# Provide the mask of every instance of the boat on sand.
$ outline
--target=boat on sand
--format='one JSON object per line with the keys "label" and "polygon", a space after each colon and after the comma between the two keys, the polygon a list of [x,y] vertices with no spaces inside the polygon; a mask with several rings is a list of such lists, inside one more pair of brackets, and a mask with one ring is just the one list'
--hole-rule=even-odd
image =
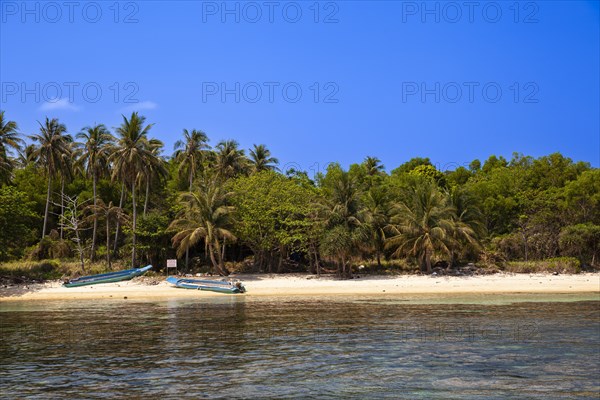
{"label": "boat on sand", "polygon": [[142,268],[137,268],[113,272],[82,277],[66,281],[63,285],[66,287],[76,287],[88,285],[123,281],[131,279],[135,277],[140,276],[152,268],[152,265],[148,265]]}
{"label": "boat on sand", "polygon": [[171,277],[169,277],[165,280],[179,288],[181,288],[224,293],[245,293],[245,288],[241,282],[220,281],[206,280]]}

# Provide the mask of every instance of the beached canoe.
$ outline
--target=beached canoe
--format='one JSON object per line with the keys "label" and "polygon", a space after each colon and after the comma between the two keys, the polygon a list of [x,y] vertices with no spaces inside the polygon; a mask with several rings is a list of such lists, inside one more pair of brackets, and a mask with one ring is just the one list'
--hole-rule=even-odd
{"label": "beached canoe", "polygon": [[226,281],[220,281],[204,280],[170,277],[165,280],[179,288],[218,292],[223,293],[244,293],[245,289],[241,282],[236,282],[234,283]]}
{"label": "beached canoe", "polygon": [[75,287],[96,284],[115,282],[129,280],[137,276],[142,275],[153,267],[149,265],[142,268],[137,268],[114,272],[95,275],[82,277],[70,280],[62,284],[66,287]]}

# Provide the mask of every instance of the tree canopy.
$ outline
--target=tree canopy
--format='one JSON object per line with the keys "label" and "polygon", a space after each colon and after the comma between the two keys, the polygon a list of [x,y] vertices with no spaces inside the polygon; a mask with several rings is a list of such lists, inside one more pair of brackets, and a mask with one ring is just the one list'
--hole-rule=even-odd
{"label": "tree canopy", "polygon": [[[278,171],[279,161],[263,143],[244,150],[235,139],[222,140],[211,148],[209,134],[199,129],[185,129],[172,154],[163,155],[163,142],[151,136],[153,124],[137,113],[126,116],[113,133],[102,123],[82,128],[73,140],[66,126],[54,117],[40,122],[39,132],[27,137],[18,132],[18,124],[2,111],[0,115],[0,260],[34,257],[50,253],[31,249],[53,248],[62,250],[51,254],[79,254],[87,259],[98,259],[130,258],[134,265],[141,260],[161,265],[168,258],[185,256],[187,269],[205,267],[224,275],[234,268],[273,272],[330,270],[349,277],[359,263],[400,261],[429,272],[438,261],[453,265],[490,260],[541,260],[564,256],[578,258],[583,265],[597,265],[599,260],[600,204],[600,170],[557,153],[536,158],[515,152],[510,159],[491,154],[483,163],[477,159],[449,171],[439,170],[429,158],[415,157],[388,171],[377,157],[371,155],[345,169],[335,162],[313,177],[300,170]],[[77,250],[67,241],[56,242],[66,215],[82,216]],[[65,206],[63,199],[79,198],[76,206]]]}

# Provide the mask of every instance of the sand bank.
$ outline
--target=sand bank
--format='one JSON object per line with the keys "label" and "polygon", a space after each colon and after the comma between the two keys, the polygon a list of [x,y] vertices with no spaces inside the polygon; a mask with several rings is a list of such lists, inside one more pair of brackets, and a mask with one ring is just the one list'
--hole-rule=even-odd
{"label": "sand bank", "polygon": [[[327,295],[377,295],[485,293],[596,293],[600,294],[600,273],[586,273],[575,275],[526,274],[499,274],[479,276],[448,277],[444,276],[363,276],[358,279],[342,280],[330,276],[317,278],[311,275],[238,275],[234,277],[242,280],[247,289],[247,293],[240,296],[278,296]],[[0,301],[41,300],[116,299],[120,298],[137,299],[150,299],[187,298],[232,295],[175,288],[163,280],[156,284],[151,284],[137,278],[131,281],[71,288],[64,288],[59,281],[42,284],[15,286],[0,289]]]}

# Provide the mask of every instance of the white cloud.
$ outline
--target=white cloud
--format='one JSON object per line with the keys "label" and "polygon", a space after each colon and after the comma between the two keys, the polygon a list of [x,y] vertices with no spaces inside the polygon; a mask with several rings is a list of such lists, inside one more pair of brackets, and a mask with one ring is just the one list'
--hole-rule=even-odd
{"label": "white cloud", "polygon": [[60,110],[75,111],[79,111],[80,107],[77,106],[72,103],[71,104],[67,98],[62,98],[55,101],[50,102],[46,102],[39,107],[39,111],[53,111]]}
{"label": "white cloud", "polygon": [[127,113],[131,112],[156,109],[158,106],[155,102],[149,101],[141,101],[143,102],[135,103],[120,109],[120,113]]}

